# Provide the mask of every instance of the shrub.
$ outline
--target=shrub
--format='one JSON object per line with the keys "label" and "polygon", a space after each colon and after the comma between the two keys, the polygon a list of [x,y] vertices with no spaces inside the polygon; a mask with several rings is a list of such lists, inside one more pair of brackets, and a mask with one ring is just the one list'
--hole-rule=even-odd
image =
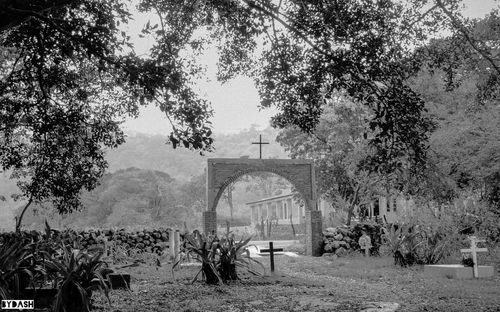
{"label": "shrub", "polygon": [[100,259],[103,253],[99,251],[92,255],[86,251],[79,250],[75,250],[62,244],[60,253],[49,265],[58,275],[58,280],[57,285],[59,289],[55,300],[54,307],[55,311],[90,311],[90,299],[94,290],[102,290],[109,302],[109,289],[105,281],[105,275],[111,271],[107,268],[107,264]]}
{"label": "shrub", "polygon": [[[263,267],[261,263],[249,257],[248,247],[247,245],[252,237],[236,242],[233,235],[226,233],[223,238],[219,240],[216,236],[206,236],[196,231],[194,233],[185,235],[185,246],[183,251],[187,254],[189,254],[202,263],[200,270],[193,279],[192,282],[196,281],[200,273],[207,284],[212,284],[227,283],[230,281],[238,279],[237,271],[237,267],[243,268],[252,274],[259,275],[259,273],[251,268],[250,262],[254,262]],[[173,265],[172,270],[180,263],[180,260]]]}
{"label": "shrub", "polygon": [[404,266],[412,265],[416,262],[415,251],[417,244],[415,243],[416,233],[411,231],[410,227],[393,224],[386,228],[385,227],[383,238],[384,243],[388,246],[390,252],[393,256],[395,265],[399,265]]}
{"label": "shrub", "polygon": [[460,244],[461,236],[458,232],[457,227],[441,219],[438,219],[434,222],[425,222],[425,224],[412,223],[408,224],[394,224],[385,228],[383,238],[391,253],[393,255],[395,264],[406,266],[417,264],[436,264],[460,248]]}
{"label": "shrub", "polygon": [[25,243],[21,237],[13,236],[4,240],[0,247],[0,300],[14,299],[18,299],[24,284],[22,281],[26,280],[26,276],[32,283],[33,279],[33,272],[28,265],[29,261],[28,261],[31,256],[29,252],[29,246],[26,246]]}

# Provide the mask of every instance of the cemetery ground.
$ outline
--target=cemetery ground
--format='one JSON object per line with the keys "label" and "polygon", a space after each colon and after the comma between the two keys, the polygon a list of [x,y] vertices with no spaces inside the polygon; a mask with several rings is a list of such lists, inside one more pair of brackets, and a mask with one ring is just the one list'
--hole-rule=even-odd
{"label": "cemetery ground", "polygon": [[[239,270],[238,273],[241,279],[228,285],[210,286],[198,281],[190,283],[199,268],[195,266],[184,266],[175,269],[173,278],[171,272],[171,264],[165,263],[160,267],[149,261],[124,269],[131,274],[131,291],[114,289],[111,293],[112,307],[99,297],[96,298],[97,310],[118,312],[139,311],[318,311],[382,311],[369,309],[377,306],[370,303],[396,303],[400,306],[396,311],[500,311],[500,278],[497,271],[493,278],[466,280],[425,277],[421,266],[405,268],[394,265],[392,257],[365,257],[358,254],[339,258],[298,256],[294,257],[280,255],[275,258],[277,271],[272,276],[269,271],[269,257],[257,258],[266,268],[266,276],[254,276]],[[491,252],[486,263],[499,267],[499,252],[496,250]]]}

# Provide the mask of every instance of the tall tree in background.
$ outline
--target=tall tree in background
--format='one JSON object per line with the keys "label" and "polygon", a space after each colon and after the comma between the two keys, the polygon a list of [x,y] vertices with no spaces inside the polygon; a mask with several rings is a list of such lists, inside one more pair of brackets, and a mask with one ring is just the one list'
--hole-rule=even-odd
{"label": "tall tree in background", "polygon": [[348,211],[348,225],[353,215],[354,206],[370,203],[374,194],[382,194],[391,186],[380,190],[380,185],[395,184],[394,178],[399,175],[390,176],[394,180],[389,181],[389,177],[384,177],[367,169],[364,164],[373,151],[369,145],[369,138],[365,136],[368,125],[368,121],[372,112],[364,106],[354,102],[344,94],[337,94],[325,102],[320,122],[312,134],[301,133],[299,129],[291,127],[282,130],[276,140],[290,153],[291,158],[298,158],[313,159],[316,168],[319,192],[321,197],[328,199],[336,209]]}
{"label": "tall tree in background", "polygon": [[484,195],[484,189],[493,189],[490,185],[493,176],[500,171],[500,108],[498,104],[500,94],[498,49],[500,20],[497,12],[493,12],[484,18],[459,23],[455,18],[451,19],[456,28],[449,37],[431,40],[427,46],[416,50],[415,55],[422,65],[416,73],[409,81],[413,88],[421,94],[431,115],[437,120],[437,129],[430,138],[430,164],[441,177],[436,176],[428,189],[434,199],[448,201],[462,193],[473,193],[479,196]]}

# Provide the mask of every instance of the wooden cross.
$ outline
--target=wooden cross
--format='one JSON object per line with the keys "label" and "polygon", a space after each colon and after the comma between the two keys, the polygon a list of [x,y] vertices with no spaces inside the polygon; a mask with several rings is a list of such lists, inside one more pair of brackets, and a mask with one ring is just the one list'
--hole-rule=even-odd
{"label": "wooden cross", "polygon": [[463,253],[471,253],[472,257],[473,265],[473,273],[474,277],[478,277],[478,271],[477,256],[477,252],[488,252],[487,248],[478,248],[475,243],[485,242],[485,240],[479,239],[478,239],[474,236],[470,236],[469,239],[471,241],[471,245],[470,249],[461,249],[460,251]]}
{"label": "wooden cross", "polygon": [[259,144],[259,158],[262,159],[262,145],[267,144],[269,144],[269,142],[262,142],[262,137],[263,136],[259,135],[259,142],[252,142],[252,144]]}
{"label": "wooden cross", "polygon": [[283,248],[278,248],[274,249],[273,246],[273,242],[269,242],[269,249],[263,249],[259,251],[262,253],[269,252],[270,254],[270,260],[271,272],[274,272],[275,267],[274,266],[274,252],[278,252],[283,251]]}

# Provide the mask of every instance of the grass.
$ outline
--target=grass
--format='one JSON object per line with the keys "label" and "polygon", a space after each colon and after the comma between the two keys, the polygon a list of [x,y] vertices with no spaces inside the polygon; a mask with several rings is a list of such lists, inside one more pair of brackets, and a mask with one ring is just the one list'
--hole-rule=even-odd
{"label": "grass", "polygon": [[[399,311],[500,311],[500,279],[498,275],[491,279],[469,280],[457,280],[444,278],[434,279],[424,278],[422,267],[402,268],[393,265],[393,259],[388,257],[370,257],[354,256],[332,260],[302,256],[301,257],[276,256],[277,273],[272,276],[267,272],[265,277],[256,277],[240,273],[243,280],[220,286],[207,286],[200,282],[188,284],[198,268],[185,266],[175,271],[175,277],[171,276],[169,264],[159,267],[147,264],[126,269],[132,276],[132,292],[115,290],[111,292],[113,306],[109,307],[103,300],[98,303],[99,310],[116,312],[141,311],[182,311],[187,312],[208,311],[359,311],[368,302],[391,302],[400,304]],[[258,258],[269,269],[268,257]]]}

